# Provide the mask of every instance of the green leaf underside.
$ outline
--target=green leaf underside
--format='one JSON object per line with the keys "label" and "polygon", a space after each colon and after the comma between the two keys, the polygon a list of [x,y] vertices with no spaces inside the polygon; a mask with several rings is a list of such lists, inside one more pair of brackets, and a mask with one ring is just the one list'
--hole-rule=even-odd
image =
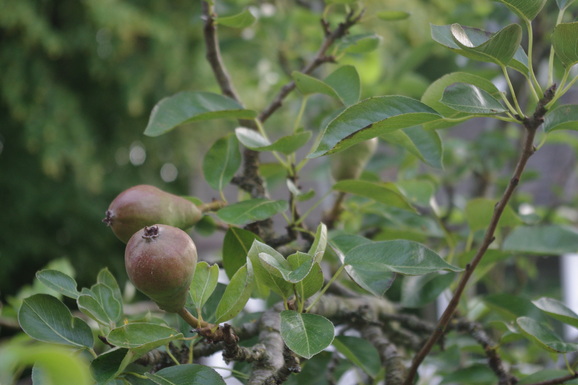
{"label": "green leaf underside", "polygon": [[366,373],[373,378],[377,376],[381,368],[378,350],[368,341],[358,337],[346,336],[340,335],[335,338],[333,342],[333,346],[356,366],[360,368]]}
{"label": "green leaf underside", "polygon": [[286,281],[292,283],[297,283],[303,280],[310,272],[315,262],[313,258],[307,254],[299,252],[289,257],[293,257],[293,264],[291,264],[289,259],[280,258],[278,254],[270,255],[266,253],[260,253],[259,256],[261,262],[265,268],[273,272],[273,274],[278,274]]}
{"label": "green leaf underside", "polygon": [[[479,29],[455,25],[431,25],[431,33],[433,40],[443,45],[461,55],[475,60],[488,61],[501,64],[507,59],[510,54],[515,42],[521,39],[521,27],[514,25],[510,25],[499,31],[500,35],[496,38],[497,33],[493,34]],[[505,63],[510,67],[527,76],[529,73],[527,56],[523,49],[518,42],[514,51],[513,56]],[[459,38],[463,39],[462,44],[458,44],[452,32],[452,26],[459,34]],[[463,43],[468,43],[474,47],[466,47]]]}
{"label": "green leaf underside", "polygon": [[207,366],[196,364],[184,364],[182,365],[172,366],[161,370],[153,374],[149,373],[144,374],[157,385],[224,385],[226,384],[223,378],[213,369]]}
{"label": "green leaf underside", "polygon": [[261,198],[252,199],[229,205],[221,209],[217,212],[217,216],[222,220],[227,223],[239,226],[252,222],[263,220],[269,218],[278,213],[287,210],[288,206],[288,202],[280,200],[274,201]]}
{"label": "green leaf underside", "polygon": [[[494,208],[497,202],[493,200],[485,198],[476,198],[467,202],[464,212],[470,230],[473,232],[486,228],[490,222],[493,214]],[[498,227],[513,227],[522,223],[522,222],[510,206],[507,206],[499,220]]]}
{"label": "green leaf underside", "polygon": [[439,169],[443,169],[443,149],[441,139],[439,135],[435,130],[419,126],[416,126],[390,132],[385,135],[380,136],[383,140],[402,147],[417,157],[422,161],[432,167]]}
{"label": "green leaf underside", "polygon": [[290,310],[286,310],[280,313],[281,321],[281,325],[280,329],[281,335],[288,348],[297,354],[308,359],[320,352],[331,344],[334,338],[334,327],[333,323],[324,317],[314,314],[303,314]]}
{"label": "green leaf underside", "polygon": [[571,130],[578,131],[578,105],[560,105],[547,113],[543,124],[543,128],[545,132],[550,132],[558,130]]}
{"label": "green leaf underside", "polygon": [[194,305],[198,308],[202,308],[216,288],[218,282],[219,268],[216,264],[211,266],[206,262],[202,261],[197,264],[190,288],[191,297]]}
{"label": "green leaf underside", "polygon": [[491,94],[473,85],[465,83],[456,83],[446,88],[440,101],[454,110],[471,114],[497,114],[507,111],[498,99],[494,98]]}
{"label": "green leaf underside", "polygon": [[227,321],[233,318],[242,311],[250,297],[254,286],[254,275],[251,260],[247,260],[247,264],[240,268],[231,279],[217,307],[216,314],[216,323],[219,323]]}
{"label": "green leaf underside", "polygon": [[237,139],[234,135],[231,134],[217,140],[208,151],[204,158],[202,168],[205,179],[212,188],[218,191],[222,191],[225,187],[232,179],[242,163],[242,159]]}
{"label": "green leaf underside", "polygon": [[385,96],[366,99],[345,109],[325,127],[321,140],[317,148],[307,157],[312,158],[337,152],[345,149],[355,144],[389,132],[441,119],[440,115],[429,107],[415,99],[402,96]]}
{"label": "green leaf underside", "polygon": [[552,35],[552,45],[557,56],[565,67],[570,67],[577,63],[578,63],[578,39],[575,37],[578,36],[578,22],[574,22],[570,23],[561,23],[556,26]]}
{"label": "green leaf underside", "polygon": [[134,322],[116,328],[110,331],[107,337],[108,341],[115,346],[130,349],[138,356],[158,347],[165,345],[171,341],[184,338],[183,334],[172,328],[165,326],[151,323],[141,322]]}
{"label": "green leaf underside", "polygon": [[314,241],[310,248],[308,252],[309,255],[312,256],[315,262],[321,262],[327,246],[328,238],[328,232],[327,227],[324,223],[320,223],[317,228]]}
{"label": "green leaf underside", "polygon": [[516,227],[508,236],[505,240],[502,249],[509,251],[517,251],[532,254],[559,255],[569,253],[575,253],[578,248],[578,232],[575,228],[557,225],[545,225],[541,226],[524,226]]}
{"label": "green leaf underside", "polygon": [[436,300],[443,291],[448,288],[455,278],[455,274],[442,274],[433,273],[419,276],[410,276],[404,277],[401,294],[401,306],[408,308],[419,308],[428,304]]}
{"label": "green leaf underside", "polygon": [[91,348],[94,343],[93,335],[89,326],[82,320],[73,316],[68,308],[59,300],[49,295],[43,294],[36,294],[24,300],[18,314],[18,320],[23,331],[31,337],[41,341],[75,346],[81,348]]}
{"label": "green leaf underside", "polygon": [[530,21],[534,19],[540,12],[544,6],[547,0],[494,0],[503,4],[520,16]]}
{"label": "green leaf underside", "polygon": [[333,187],[334,190],[353,194],[365,197],[387,205],[411,211],[416,211],[393,183],[381,183],[362,180],[344,180],[336,183]]}
{"label": "green leaf underside", "polygon": [[260,241],[260,238],[252,232],[236,227],[230,227],[226,232],[223,243],[222,256],[223,266],[228,277],[232,278],[236,271],[246,263],[246,258],[249,253],[254,240]]}
{"label": "green leaf underside", "polygon": [[578,315],[564,304],[557,300],[550,298],[543,297],[537,300],[531,302],[541,310],[550,316],[562,322],[572,326],[578,328]]}
{"label": "green leaf underside", "polygon": [[252,25],[256,20],[252,13],[247,9],[246,9],[241,12],[234,15],[217,17],[216,22],[220,25],[222,25],[234,28],[240,28],[238,29],[246,28]]}
{"label": "green leaf underside", "polygon": [[542,348],[551,352],[560,353],[565,353],[578,351],[578,344],[574,343],[568,343],[561,340],[550,328],[539,322],[529,317],[520,317],[515,321],[524,335],[525,335],[538,344]]}
{"label": "green leaf underside", "polygon": [[247,258],[251,261],[254,271],[257,288],[262,296],[266,297],[269,289],[280,295],[282,298],[287,299],[292,293],[293,289],[292,285],[277,275],[263,267],[260,261],[259,254],[264,253],[277,256],[283,258],[275,249],[257,240],[255,240],[252,245],[247,256]]}
{"label": "green leaf underside", "polygon": [[38,280],[48,287],[63,295],[74,299],[78,298],[79,294],[76,281],[71,277],[57,270],[42,270],[35,273]]}
{"label": "green leaf underside", "polygon": [[205,120],[224,118],[251,119],[257,115],[254,111],[244,109],[242,106],[232,99],[221,95],[205,92],[184,91],[163,99],[155,105],[151,113],[148,124],[143,134],[153,137],[164,134],[181,124]]}
{"label": "green leaf underside", "polygon": [[306,131],[298,132],[292,135],[281,137],[273,143],[271,143],[259,133],[257,131],[242,127],[238,127],[235,131],[238,140],[247,148],[257,151],[276,151],[287,155],[292,154],[308,142],[312,134],[311,131]]}

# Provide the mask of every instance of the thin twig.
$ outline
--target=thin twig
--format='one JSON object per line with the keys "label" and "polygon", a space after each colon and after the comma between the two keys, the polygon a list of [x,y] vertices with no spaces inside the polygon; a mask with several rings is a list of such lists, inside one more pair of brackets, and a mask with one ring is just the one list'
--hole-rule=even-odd
{"label": "thin twig", "polygon": [[554,385],[563,384],[568,381],[578,378],[578,373],[574,373],[565,376],[554,379],[543,381],[536,383],[528,384],[531,385]]}

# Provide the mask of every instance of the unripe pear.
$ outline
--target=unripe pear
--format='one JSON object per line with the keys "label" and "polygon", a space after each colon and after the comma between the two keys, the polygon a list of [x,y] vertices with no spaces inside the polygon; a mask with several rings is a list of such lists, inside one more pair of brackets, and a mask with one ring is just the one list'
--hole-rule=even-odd
{"label": "unripe pear", "polygon": [[160,224],[155,225],[141,229],[132,236],[126,246],[125,253],[125,267],[129,278],[136,288],[148,296],[163,310],[170,312],[179,312],[184,307],[197,262],[197,251],[194,243],[187,233],[176,227]]}
{"label": "unripe pear", "polygon": [[183,229],[190,228],[200,220],[202,216],[201,210],[193,203],[186,199],[164,191],[151,185],[137,185],[122,192],[113,200],[106,212],[106,217],[102,220],[110,227],[118,238],[126,244],[134,233],[143,228],[155,224],[165,224]]}
{"label": "unripe pear", "polygon": [[355,179],[359,178],[363,170],[376,150],[378,145],[378,137],[366,141],[358,143],[340,152],[330,156],[331,172],[334,179],[338,181],[349,179]]}

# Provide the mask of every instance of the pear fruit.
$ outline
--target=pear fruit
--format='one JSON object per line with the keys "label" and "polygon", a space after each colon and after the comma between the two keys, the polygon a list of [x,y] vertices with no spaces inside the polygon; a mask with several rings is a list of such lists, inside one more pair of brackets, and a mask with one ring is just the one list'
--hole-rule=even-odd
{"label": "pear fruit", "polygon": [[187,233],[176,227],[160,224],[156,224],[149,227],[145,227],[134,234],[127,243],[125,251],[125,267],[130,280],[138,290],[144,293],[158,305],[160,309],[170,312],[179,312],[184,308],[197,262],[197,252],[195,244]]}
{"label": "pear fruit", "polygon": [[122,192],[112,201],[103,220],[107,225],[111,227],[114,234],[126,244],[133,234],[146,226],[150,226],[154,224],[165,224],[184,229],[190,228],[202,218],[202,211],[193,203],[186,199],[164,191],[154,186],[148,185],[136,185]]}
{"label": "pear fruit", "polygon": [[334,179],[338,181],[349,179],[358,179],[366,165],[376,150],[378,145],[378,137],[366,141],[358,143],[342,151],[330,156],[331,173]]}

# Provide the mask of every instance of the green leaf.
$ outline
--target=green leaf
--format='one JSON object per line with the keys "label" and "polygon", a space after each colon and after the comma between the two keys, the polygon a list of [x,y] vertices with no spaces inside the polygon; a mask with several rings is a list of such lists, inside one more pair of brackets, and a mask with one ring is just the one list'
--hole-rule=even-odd
{"label": "green leaf", "polygon": [[301,191],[299,187],[295,185],[295,184],[292,180],[288,178],[286,181],[287,187],[289,191],[293,196],[294,199],[299,202],[307,201],[315,196],[315,190],[311,189],[307,192],[305,192]]}
{"label": "green leaf", "polygon": [[333,341],[333,346],[356,366],[360,368],[371,377],[375,378],[378,374],[381,368],[381,364],[378,351],[376,349],[369,341],[358,337],[346,336],[337,336]]}
{"label": "green leaf", "polygon": [[467,367],[454,370],[450,373],[446,374],[440,384],[441,385],[466,384],[471,385],[484,385],[497,383],[498,378],[489,366],[485,364],[474,364]]}
{"label": "green leaf", "polygon": [[41,270],[36,273],[36,278],[46,286],[67,297],[75,299],[78,298],[79,294],[76,281],[71,277],[66,274],[61,272],[57,270]]}
{"label": "green leaf", "polygon": [[419,275],[426,274],[443,270],[457,272],[461,271],[462,269],[449,264],[436,253],[423,245],[416,242],[404,240],[388,241],[374,242],[358,246],[349,251],[345,259],[345,263],[352,266],[358,271],[391,272],[407,275]]}
{"label": "green leaf", "polygon": [[106,326],[114,327],[114,324],[122,319],[122,303],[114,295],[113,289],[103,284],[99,283],[92,286],[91,289],[84,289],[77,300],[79,309],[85,314],[102,324]]}
{"label": "green leaf", "polygon": [[217,216],[223,221],[227,223],[239,226],[252,222],[263,220],[271,217],[276,214],[288,209],[288,202],[283,200],[273,201],[262,198],[256,198],[229,205],[221,209],[217,212]]}
{"label": "green leaf", "polygon": [[440,136],[435,130],[421,126],[415,126],[387,133],[386,135],[380,136],[383,140],[402,147],[417,157],[425,163],[435,168],[443,169],[443,148]]}
{"label": "green leaf", "polygon": [[119,375],[128,365],[134,356],[132,352],[125,348],[119,348],[117,347],[101,354],[91,362],[91,367],[94,378],[99,384],[105,384]]}
{"label": "green leaf", "polygon": [[239,141],[246,147],[255,151],[276,151],[288,155],[293,153],[306,144],[312,135],[310,131],[303,131],[287,136],[282,137],[273,143],[270,142],[256,131],[243,127],[235,129],[235,133]]}
{"label": "green leaf", "polygon": [[541,320],[543,319],[542,314],[531,301],[523,297],[500,292],[499,294],[492,294],[484,297],[484,301],[487,306],[506,317],[507,320],[514,320],[519,317],[526,316]]}
{"label": "green leaf", "polygon": [[314,241],[310,248],[308,252],[309,255],[312,256],[315,262],[321,262],[326,249],[328,240],[327,235],[327,227],[324,223],[320,223],[317,228]]}
{"label": "green leaf", "polygon": [[219,270],[219,266],[215,264],[211,266],[206,262],[202,261],[196,265],[195,272],[190,287],[190,292],[193,303],[196,308],[201,309],[214,291],[218,282]]}
{"label": "green leaf", "polygon": [[291,75],[295,84],[297,88],[302,94],[306,95],[317,94],[315,93],[323,94],[339,99],[339,97],[334,89],[323,81],[311,76],[298,71],[293,71]]}
{"label": "green leaf", "polygon": [[454,274],[444,274],[433,273],[420,276],[410,276],[404,277],[401,292],[401,306],[408,308],[420,308],[436,300],[443,291],[448,288],[453,281],[456,275]]}
{"label": "green leaf", "polygon": [[277,255],[282,258],[284,257],[271,247],[257,240],[255,240],[252,245],[247,256],[247,257],[251,262],[254,270],[257,286],[262,296],[270,289],[281,296],[285,300],[292,294],[293,288],[291,284],[287,282],[279,276],[264,268],[261,263],[259,256],[262,252],[271,255]]}
{"label": "green leaf", "polygon": [[561,10],[565,9],[575,1],[576,0],[556,0],[558,6]]}
{"label": "green leaf", "polygon": [[440,119],[440,115],[428,106],[414,99],[402,96],[384,96],[366,99],[347,108],[331,121],[324,129],[321,140],[317,148],[307,157],[312,158],[337,152],[345,149],[357,143],[401,129]]}
{"label": "green leaf", "polygon": [[250,259],[248,259],[247,264],[240,268],[231,279],[217,307],[216,314],[216,323],[219,323],[227,321],[233,318],[242,311],[250,297],[254,286],[254,276],[252,264]]}
{"label": "green leaf", "polygon": [[578,105],[560,105],[547,113],[542,127],[547,133],[558,130],[571,130],[578,131]]}
{"label": "green leaf", "polygon": [[[324,285],[324,281],[323,272],[319,263],[314,263],[310,271],[305,278],[294,285],[294,289],[297,294],[300,298],[304,300],[312,296],[318,292]],[[294,265],[294,260],[296,255],[291,255],[288,259],[291,264]]]}
{"label": "green leaf", "polygon": [[252,13],[247,9],[246,9],[241,12],[237,14],[229,16],[221,16],[216,18],[217,24],[240,29],[246,28],[252,25],[256,20]]}
{"label": "green leaf", "polygon": [[578,248],[578,232],[575,228],[556,225],[544,225],[542,226],[523,226],[515,228],[504,241],[503,250],[523,252],[531,254],[552,255],[559,255],[569,253],[575,253]]}
{"label": "green leaf", "polygon": [[515,321],[524,335],[538,344],[539,346],[548,351],[558,353],[565,353],[578,351],[578,344],[574,343],[568,343],[561,340],[550,328],[539,322],[529,317],[520,317]]}
{"label": "green leaf", "polygon": [[371,33],[363,33],[365,34],[349,35],[342,39],[339,45],[339,50],[346,53],[359,54],[368,53],[377,49],[381,40],[381,37],[375,34]]}
{"label": "green leaf", "polygon": [[148,124],[145,130],[144,134],[152,137],[159,136],[168,132],[181,124],[199,121],[223,118],[252,119],[257,115],[254,111],[246,110],[242,106],[232,99],[218,94],[203,92],[184,91],[163,99],[155,105],[151,113]]}
{"label": "green leaf", "polygon": [[213,369],[207,366],[196,364],[183,364],[162,369],[154,374],[150,373],[144,374],[157,385],[224,385],[226,384],[222,377]]}
{"label": "green leaf", "polygon": [[280,313],[281,321],[280,332],[283,339],[288,348],[297,354],[305,358],[309,359],[329,346],[332,342],[334,338],[334,327],[333,323],[324,317],[314,314],[303,314],[290,310],[286,310]]}
{"label": "green leaf", "polygon": [[97,283],[105,285],[113,290],[113,296],[122,306],[123,300],[122,294],[120,288],[116,279],[110,271],[105,267],[99,271],[97,278]]}
{"label": "green leaf", "polygon": [[441,102],[454,110],[466,113],[475,114],[498,114],[507,111],[498,99],[494,98],[491,94],[473,85],[465,83],[456,83],[446,88],[442,97]]}
{"label": "green leaf", "polygon": [[557,56],[565,67],[569,68],[578,62],[578,39],[576,38],[578,35],[578,22],[573,22],[571,23],[561,23],[556,26],[552,35],[552,44]]}
{"label": "green leaf", "polygon": [[[487,228],[492,218],[495,206],[497,202],[493,200],[485,198],[476,198],[467,202],[464,212],[466,220],[471,231],[474,232]],[[521,224],[522,222],[510,206],[507,206],[504,211],[498,223],[498,227],[513,227]]]}
{"label": "green leaf", "polygon": [[293,284],[300,282],[308,275],[312,268],[314,263],[315,263],[313,258],[307,254],[300,252],[298,252],[289,257],[293,257],[293,263],[290,262],[289,259],[281,258],[277,254],[271,255],[264,253],[259,254],[259,257],[263,266],[274,274],[279,274],[284,280]]}
{"label": "green leaf", "polygon": [[249,231],[235,227],[230,227],[226,233],[223,241],[222,256],[223,266],[228,277],[232,278],[236,271],[246,263],[246,259],[254,240],[261,240],[257,235]]}
{"label": "green leaf", "polygon": [[578,315],[564,304],[557,300],[550,298],[543,297],[537,300],[531,302],[541,310],[550,316],[564,323],[572,326],[578,328]]}
{"label": "green leaf", "polygon": [[534,19],[540,12],[544,6],[547,0],[495,0],[505,5],[519,16],[524,19],[530,21]]}
{"label": "green leaf", "polygon": [[323,80],[325,83],[331,86],[343,103],[344,105],[348,106],[356,103],[359,101],[361,93],[361,83],[359,75],[356,68],[351,65],[345,65],[338,68]]}
{"label": "green leaf", "polygon": [[132,350],[135,356],[140,356],[153,349],[167,344],[172,341],[184,338],[183,334],[172,328],[158,324],[142,322],[133,322],[121,326],[111,330],[107,337],[107,341],[116,346]]}
{"label": "green leaf", "polygon": [[24,300],[20,308],[18,315],[18,320],[23,331],[31,337],[38,340],[46,342],[69,345],[81,348],[92,348],[94,343],[92,331],[88,325],[82,320],[73,316],[68,308],[59,300],[49,295],[43,294],[36,294]]}
{"label": "green leaf", "polygon": [[[500,99],[500,92],[496,86],[490,81],[479,76],[463,72],[455,72],[443,76],[432,83],[426,90],[422,96],[421,101],[435,110],[446,118],[455,119],[461,119],[472,116],[471,114],[457,111],[445,104],[441,102],[445,89],[451,85],[457,83],[465,83],[473,85],[480,89],[484,90],[496,99]],[[428,128],[443,128],[458,124],[454,122],[440,121],[429,123],[423,125]],[[437,26],[432,26],[432,29]]]}
{"label": "green leaf", "polygon": [[382,20],[387,21],[393,21],[404,20],[410,17],[411,15],[410,13],[403,11],[395,11],[391,10],[393,11],[381,11],[377,13],[377,17]]}
{"label": "green leaf", "polygon": [[[517,382],[517,385],[529,385],[545,381],[557,379],[568,375],[568,370],[560,369],[544,369],[522,378]],[[565,385],[578,385],[578,379],[564,382]]]}
{"label": "green leaf", "polygon": [[208,184],[214,189],[221,192],[227,184],[231,181],[242,162],[242,159],[237,139],[234,135],[231,134],[217,140],[205,155],[202,167],[205,178]]}
{"label": "green leaf", "polygon": [[[521,27],[514,24],[508,26],[494,34],[474,28],[466,27],[455,24],[450,25],[431,25],[431,32],[433,40],[461,55],[476,60],[492,62],[501,65],[507,65],[528,77],[529,72],[527,55],[517,41],[521,38]],[[455,33],[458,35],[456,39]]]}
{"label": "green leaf", "polygon": [[333,187],[334,190],[353,194],[365,197],[390,206],[401,208],[407,210],[416,211],[405,197],[393,183],[381,183],[362,180],[344,180],[336,183]]}
{"label": "green leaf", "polygon": [[435,192],[435,186],[431,181],[427,180],[403,180],[395,183],[398,188],[404,195],[412,204],[417,204],[423,206],[429,206],[432,198]]}

